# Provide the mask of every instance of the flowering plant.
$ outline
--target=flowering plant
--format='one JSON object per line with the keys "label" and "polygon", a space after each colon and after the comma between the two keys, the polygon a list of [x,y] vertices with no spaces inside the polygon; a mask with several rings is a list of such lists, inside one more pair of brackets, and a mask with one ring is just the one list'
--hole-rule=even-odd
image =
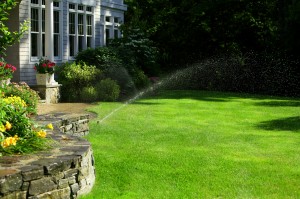
{"label": "flowering plant", "polygon": [[43,58],[41,58],[38,63],[35,64],[34,68],[36,71],[36,72],[41,74],[50,73],[50,74],[54,73],[55,63]]}
{"label": "flowering plant", "polygon": [[52,124],[48,124],[47,126],[43,127],[36,125],[34,121],[30,118],[28,116],[26,107],[28,106],[24,100],[23,100],[18,96],[3,97],[1,89],[0,92],[0,152],[0,156],[7,154],[15,154],[30,153],[39,150],[41,150],[52,147],[53,143],[51,139],[48,138],[45,128],[53,130]]}
{"label": "flowering plant", "polygon": [[16,71],[16,67],[10,64],[6,63],[3,59],[4,58],[0,58],[0,80],[5,80],[13,77],[13,73]]}

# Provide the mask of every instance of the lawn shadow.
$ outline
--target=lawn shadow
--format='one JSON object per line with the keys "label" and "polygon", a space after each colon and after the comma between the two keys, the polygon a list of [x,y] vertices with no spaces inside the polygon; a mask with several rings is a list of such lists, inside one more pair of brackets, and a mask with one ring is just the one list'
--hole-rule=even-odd
{"label": "lawn shadow", "polygon": [[283,118],[279,119],[273,120],[261,122],[261,123],[257,125],[257,127],[266,130],[270,130],[279,131],[284,130],[298,132],[300,131],[300,116],[296,116],[294,117]]}
{"label": "lawn shadow", "polygon": [[146,95],[145,98],[160,99],[193,99],[202,101],[221,102],[225,102],[230,101],[230,96],[225,93],[209,91],[205,91],[185,90],[169,90],[166,92],[163,90],[159,90],[156,95]]}
{"label": "lawn shadow", "polygon": [[294,107],[300,107],[300,101],[271,101],[267,102],[261,102],[255,103],[255,105],[262,106],[277,107],[281,106]]}
{"label": "lawn shadow", "polygon": [[130,104],[139,105],[158,105],[163,103],[149,102],[135,101]]}

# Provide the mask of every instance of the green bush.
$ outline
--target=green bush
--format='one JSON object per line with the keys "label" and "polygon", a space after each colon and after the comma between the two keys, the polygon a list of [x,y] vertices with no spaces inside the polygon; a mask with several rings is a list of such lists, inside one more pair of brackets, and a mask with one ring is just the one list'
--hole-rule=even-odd
{"label": "green bush", "polygon": [[12,83],[8,85],[3,88],[4,92],[4,96],[8,97],[13,96],[18,96],[23,100],[24,100],[27,106],[26,107],[27,110],[29,114],[36,114],[38,101],[40,98],[37,92],[31,89],[30,88],[25,82],[22,82],[18,83]]}
{"label": "green bush", "polygon": [[74,62],[72,63],[66,63],[59,67],[57,67],[58,80],[62,85],[62,93],[61,91],[62,96],[61,97],[63,101],[81,101],[81,93],[84,87],[95,85],[96,81],[103,78],[101,70],[98,69],[94,66],[90,66],[82,62],[78,63]]}
{"label": "green bush", "polygon": [[100,100],[103,101],[115,101],[118,99],[120,92],[120,88],[116,81],[113,80],[109,78],[102,80],[96,85],[96,87],[98,94]]}
{"label": "green bush", "polygon": [[76,57],[76,62],[83,62],[89,65],[93,65],[102,70],[103,74],[106,78],[110,78],[117,81],[123,93],[130,95],[134,92],[136,88],[140,89],[145,87],[148,85],[147,78],[145,74],[142,70],[137,64],[137,57],[136,59],[137,54],[131,53],[133,51],[129,47],[123,46],[115,46],[111,47],[100,47],[93,49],[89,49],[79,52]]}
{"label": "green bush", "polygon": [[90,48],[82,51],[77,54],[75,58],[77,63],[83,62],[87,64],[87,65],[94,66],[99,69],[105,72],[108,69],[112,67],[118,67],[122,65],[122,61],[117,54],[117,53],[113,48],[107,47],[99,47],[94,49]]}
{"label": "green bush", "polygon": [[81,93],[81,97],[80,97],[83,102],[93,102],[97,101],[98,97],[98,93],[95,87],[89,86],[91,87],[85,87],[83,88]]}

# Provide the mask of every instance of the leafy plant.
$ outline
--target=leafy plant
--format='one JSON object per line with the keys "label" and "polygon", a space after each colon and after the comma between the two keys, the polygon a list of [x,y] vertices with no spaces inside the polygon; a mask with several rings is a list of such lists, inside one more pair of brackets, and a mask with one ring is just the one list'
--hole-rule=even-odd
{"label": "leafy plant", "polygon": [[83,88],[81,93],[81,97],[80,97],[83,102],[95,102],[98,98],[98,93],[95,87],[91,86],[87,87],[85,87]]}
{"label": "leafy plant", "polygon": [[66,62],[68,63],[65,63],[57,69],[58,79],[58,80],[62,85],[62,100],[69,101],[80,101],[82,96],[81,93],[84,87],[95,85],[96,81],[100,79],[102,79],[102,72],[94,66],[90,66],[82,62],[75,63],[77,62],[70,63]]}
{"label": "leafy plant", "polygon": [[12,78],[13,74],[16,70],[16,67],[12,65],[5,62],[3,58],[0,58],[0,80],[5,80],[11,78]]}
{"label": "leafy plant", "polygon": [[14,96],[19,96],[26,104],[26,108],[28,113],[31,114],[36,114],[38,101],[40,98],[37,92],[33,90],[24,82],[19,82],[21,83],[12,83],[3,88],[5,97]]}
{"label": "leafy plant", "polygon": [[6,49],[7,51],[7,47],[12,45],[19,40],[24,33],[28,30],[28,23],[26,20],[25,22],[20,24],[20,27],[18,31],[10,31],[6,23],[5,23],[9,18],[9,12],[21,1],[15,0],[4,0],[6,1],[1,1],[0,6],[0,56],[5,54]]}
{"label": "leafy plant", "polygon": [[24,100],[17,96],[4,97],[0,96],[0,156],[4,154],[23,153],[30,153],[39,150],[45,149],[51,147],[51,139],[46,138],[47,132],[39,127],[28,117],[27,106]]}
{"label": "leafy plant", "polygon": [[115,101],[118,99],[120,92],[120,88],[118,84],[113,80],[109,78],[102,80],[96,85],[97,92],[98,90],[99,99],[102,101]]}

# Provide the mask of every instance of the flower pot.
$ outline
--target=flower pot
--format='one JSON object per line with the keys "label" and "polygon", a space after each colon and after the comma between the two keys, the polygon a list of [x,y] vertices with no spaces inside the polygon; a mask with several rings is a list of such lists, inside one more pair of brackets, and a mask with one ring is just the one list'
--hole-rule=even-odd
{"label": "flower pot", "polygon": [[46,74],[41,74],[37,73],[36,75],[36,79],[37,85],[55,85],[58,83],[56,82],[55,82],[54,78],[54,74],[44,73]]}
{"label": "flower pot", "polygon": [[3,87],[6,85],[9,85],[11,81],[11,80],[9,77],[8,79],[2,80],[0,80],[0,86]]}

